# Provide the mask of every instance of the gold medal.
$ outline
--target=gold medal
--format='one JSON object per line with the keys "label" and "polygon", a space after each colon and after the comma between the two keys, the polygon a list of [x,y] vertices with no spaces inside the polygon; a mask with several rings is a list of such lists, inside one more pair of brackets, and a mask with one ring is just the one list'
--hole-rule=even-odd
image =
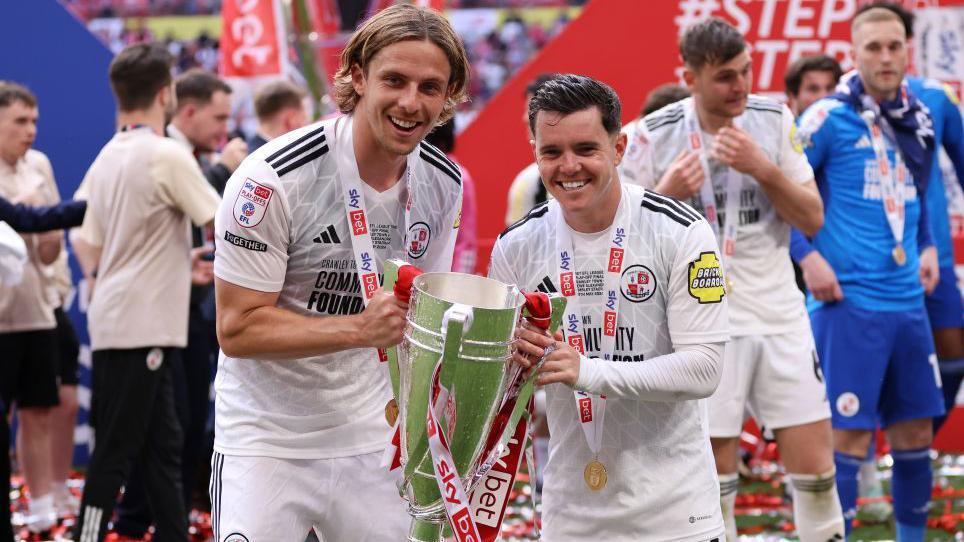
{"label": "gold medal", "polygon": [[399,413],[399,409],[397,403],[395,399],[391,399],[385,406],[385,418],[389,426],[394,427],[395,423],[397,420]]}
{"label": "gold medal", "polygon": [[586,466],[584,470],[584,479],[588,487],[592,491],[600,491],[606,486],[608,479],[607,471],[604,465],[596,459],[592,459]]}
{"label": "gold medal", "polygon": [[727,274],[727,276],[725,280],[725,293],[729,294],[732,293],[733,289],[733,283],[731,280]]}
{"label": "gold medal", "polygon": [[900,244],[894,248],[892,252],[892,256],[897,265],[901,266],[905,265],[907,260],[907,256],[904,248]]}

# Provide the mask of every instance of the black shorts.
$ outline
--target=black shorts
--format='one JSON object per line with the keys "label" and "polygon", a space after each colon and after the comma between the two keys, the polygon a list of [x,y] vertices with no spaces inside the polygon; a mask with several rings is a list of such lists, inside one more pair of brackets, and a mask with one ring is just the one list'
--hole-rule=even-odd
{"label": "black shorts", "polygon": [[58,378],[58,345],[56,329],[0,333],[0,393],[8,410],[13,402],[21,408],[30,407],[50,407],[59,405]]}
{"label": "black shorts", "polygon": [[58,372],[60,385],[79,385],[79,364],[80,344],[72,323],[69,318],[59,306],[54,312],[57,324],[58,356],[59,363]]}

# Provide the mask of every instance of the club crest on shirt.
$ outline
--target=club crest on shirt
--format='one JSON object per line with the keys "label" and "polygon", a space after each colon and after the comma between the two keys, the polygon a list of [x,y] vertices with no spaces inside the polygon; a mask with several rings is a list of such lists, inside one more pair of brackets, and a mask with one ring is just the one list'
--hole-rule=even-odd
{"label": "club crest on shirt", "polygon": [[710,251],[701,253],[698,259],[691,262],[688,267],[688,293],[701,304],[720,303],[725,294],[723,272],[718,258],[715,252]]}
{"label": "club crest on shirt", "polygon": [[151,349],[148,353],[146,357],[146,365],[149,370],[154,371],[160,368],[163,362],[164,355],[162,349],[156,347]]}
{"label": "club crest on shirt", "polygon": [[412,258],[417,259],[424,255],[428,248],[431,236],[431,228],[424,222],[416,222],[409,227],[407,238],[408,250],[408,255]]}
{"label": "club crest on shirt", "polygon": [[265,186],[249,178],[246,178],[237,196],[234,207],[234,216],[236,221],[241,227],[248,228],[257,226],[262,220],[273,193],[273,189]]}
{"label": "club crest on shirt", "polygon": [[620,281],[620,290],[624,299],[634,303],[641,303],[651,298],[656,290],[657,284],[655,275],[648,267],[641,265],[631,265],[622,273]]}

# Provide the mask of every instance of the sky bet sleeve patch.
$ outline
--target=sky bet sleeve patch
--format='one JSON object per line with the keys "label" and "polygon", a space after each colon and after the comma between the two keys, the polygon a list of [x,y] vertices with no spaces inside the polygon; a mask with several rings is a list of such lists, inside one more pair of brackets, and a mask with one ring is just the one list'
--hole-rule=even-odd
{"label": "sky bet sleeve patch", "polygon": [[720,303],[725,294],[723,274],[717,255],[713,252],[702,252],[697,260],[691,261],[688,267],[688,293],[701,304]]}

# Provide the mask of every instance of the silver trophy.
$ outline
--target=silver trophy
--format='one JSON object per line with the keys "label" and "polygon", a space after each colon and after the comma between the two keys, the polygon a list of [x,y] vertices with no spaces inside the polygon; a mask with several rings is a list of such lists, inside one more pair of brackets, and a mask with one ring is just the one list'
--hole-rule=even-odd
{"label": "silver trophy", "polygon": [[[413,520],[408,539],[412,542],[438,542],[449,527],[429,448],[426,419],[434,374],[446,394],[445,404],[435,410],[464,491],[469,494],[507,452],[507,447],[522,418],[529,415],[528,408],[533,390],[534,376],[525,374],[518,365],[511,362],[514,332],[526,305],[526,297],[516,287],[483,277],[458,273],[426,273],[417,276],[413,281],[404,339],[397,349],[397,355],[389,354],[393,385],[400,416],[400,462],[405,472],[401,491],[408,504]],[[553,331],[557,327],[565,304],[565,298],[553,295],[549,299]],[[397,271],[397,262],[390,262],[386,267],[386,288],[393,286]]]}

